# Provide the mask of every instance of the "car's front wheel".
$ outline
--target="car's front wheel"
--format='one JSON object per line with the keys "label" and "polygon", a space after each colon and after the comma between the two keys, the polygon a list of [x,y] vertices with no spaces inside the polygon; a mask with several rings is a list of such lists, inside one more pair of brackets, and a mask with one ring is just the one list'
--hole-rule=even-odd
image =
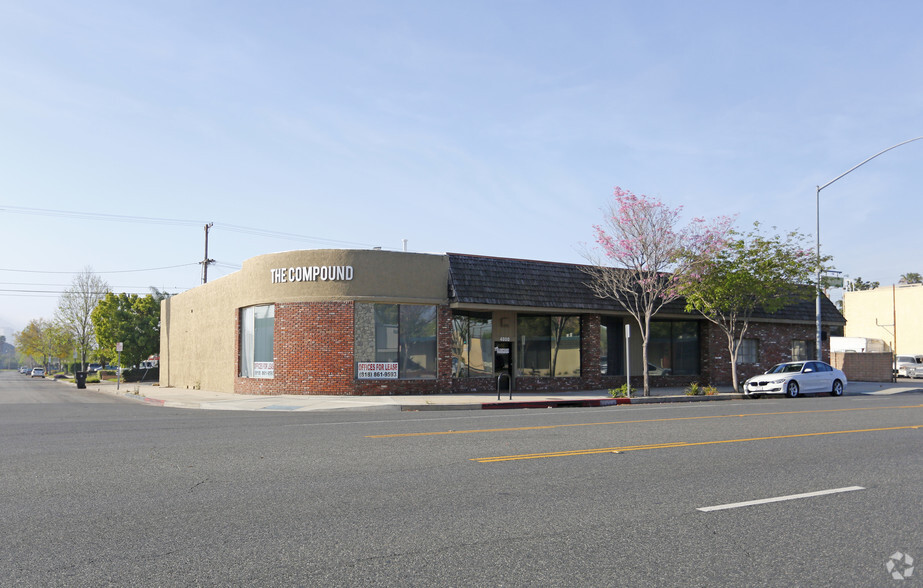
{"label": "car's front wheel", "polygon": [[798,396],[799,392],[799,386],[796,380],[792,380],[787,383],[786,389],[786,396],[790,398],[794,398]]}
{"label": "car's front wheel", "polygon": [[832,396],[842,396],[844,392],[844,388],[843,383],[839,380],[835,380],[833,384],[832,391]]}

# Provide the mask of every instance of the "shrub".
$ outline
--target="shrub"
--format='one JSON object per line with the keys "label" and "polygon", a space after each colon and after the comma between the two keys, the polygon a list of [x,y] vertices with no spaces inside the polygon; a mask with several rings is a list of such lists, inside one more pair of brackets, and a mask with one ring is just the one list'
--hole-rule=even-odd
{"label": "shrub", "polygon": [[609,393],[610,397],[615,398],[627,398],[631,396],[632,391],[627,383],[618,388],[609,389]]}
{"label": "shrub", "polygon": [[703,386],[697,383],[693,382],[685,389],[685,394],[689,396],[704,395],[714,395],[718,394],[717,388],[711,385]]}
{"label": "shrub", "polygon": [[134,368],[132,369],[123,371],[122,376],[122,380],[126,382],[155,382],[159,381],[159,368],[144,369]]}

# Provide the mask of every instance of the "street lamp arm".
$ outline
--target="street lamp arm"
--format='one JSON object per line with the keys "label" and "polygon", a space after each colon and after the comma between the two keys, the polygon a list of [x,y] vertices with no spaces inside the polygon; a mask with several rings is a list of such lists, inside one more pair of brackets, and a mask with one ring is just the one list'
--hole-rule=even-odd
{"label": "street lamp arm", "polygon": [[923,135],[899,143],[883,150],[869,157],[840,175],[821,186],[817,186],[816,191],[816,261],[817,265],[816,284],[816,330],[815,351],[817,360],[822,360],[822,328],[821,305],[821,274],[822,270],[821,266],[820,243],[820,216],[819,199],[821,190],[829,186],[858,168],[881,155],[891,150],[911,142],[923,139]]}
{"label": "street lamp arm", "polygon": [[883,154],[889,151],[906,144],[912,142],[923,139],[923,135],[922,136],[907,140],[887,148],[866,159],[830,181],[823,185],[817,188],[818,192],[865,164]]}

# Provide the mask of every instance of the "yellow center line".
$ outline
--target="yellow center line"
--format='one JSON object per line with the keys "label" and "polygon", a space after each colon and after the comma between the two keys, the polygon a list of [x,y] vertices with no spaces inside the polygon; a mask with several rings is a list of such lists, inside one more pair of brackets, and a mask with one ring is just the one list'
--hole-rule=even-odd
{"label": "yellow center line", "polygon": [[835,435],[857,433],[918,429],[923,425],[911,425],[894,427],[807,433],[762,437],[698,442],[678,442],[643,445],[552,452],[475,458],[469,460],[480,463],[494,463],[508,461],[587,455],[606,453],[616,453],[641,450],[687,447],[720,444],[785,439],[818,436]]}
{"label": "yellow center line", "polygon": [[827,413],[918,408],[923,408],[923,404],[891,407],[870,407],[815,410],[791,411],[722,415],[714,415],[615,421],[592,423],[577,423],[520,427],[463,430],[459,430],[373,435],[365,436],[374,439],[447,435],[458,435],[484,433],[542,430],[562,428],[644,423],[733,418]]}

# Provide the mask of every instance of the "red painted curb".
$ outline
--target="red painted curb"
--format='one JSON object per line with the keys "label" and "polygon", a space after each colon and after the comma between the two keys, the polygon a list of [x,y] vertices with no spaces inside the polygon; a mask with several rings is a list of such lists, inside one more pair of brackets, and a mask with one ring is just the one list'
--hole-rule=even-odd
{"label": "red painted curb", "polygon": [[[577,400],[557,400],[535,401],[505,402],[482,403],[481,408],[485,410],[502,409],[537,408],[583,407],[596,407],[610,405],[616,403],[603,399],[581,399]],[[615,399],[618,400],[629,400],[627,399]],[[625,402],[618,402],[619,405]]]}

